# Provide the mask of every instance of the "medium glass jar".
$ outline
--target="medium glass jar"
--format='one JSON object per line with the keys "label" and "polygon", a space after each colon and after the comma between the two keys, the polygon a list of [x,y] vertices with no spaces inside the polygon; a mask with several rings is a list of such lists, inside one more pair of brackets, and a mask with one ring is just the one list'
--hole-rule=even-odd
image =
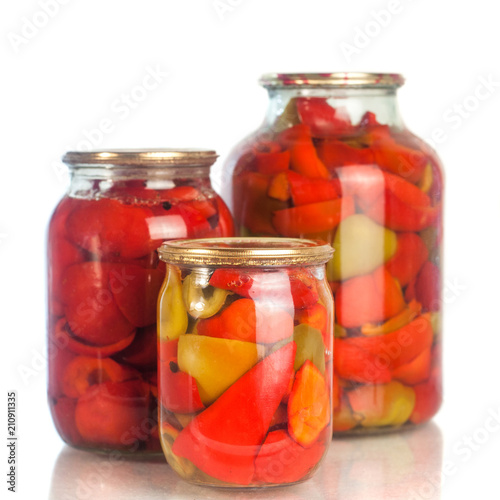
{"label": "medium glass jar", "polygon": [[325,264],[333,252],[329,245],[306,240],[266,238],[225,238],[164,243],[159,250],[160,258],[166,262],[169,269],[158,300],[158,342],[159,362],[158,385],[160,409],[160,440],[168,462],[179,475],[188,481],[204,485],[254,487],[295,483],[309,478],[326,452],[331,436],[333,313],[332,294],[325,277]]}
{"label": "medium glass jar", "polygon": [[335,73],[331,74],[281,74],[264,76],[260,83],[269,91],[269,108],[262,126],[233,150],[227,162],[223,176],[223,195],[233,210],[238,234],[323,239],[334,247],[335,253],[327,268],[327,277],[336,299],[335,355],[335,382],[340,389],[335,404],[334,432],[361,433],[393,429],[405,424],[416,424],[430,419],[438,410],[441,400],[441,295],[443,178],[440,163],[435,153],[405,127],[398,110],[396,91],[403,83],[403,77],[393,74]]}
{"label": "medium glass jar", "polygon": [[49,403],[56,428],[64,441],[73,446],[96,450],[117,449],[127,452],[160,452],[157,424],[156,381],[156,299],[165,275],[165,265],[159,260],[156,250],[163,240],[175,238],[231,236],[233,231],[232,220],[227,207],[211,188],[208,171],[217,157],[213,151],[140,150],[126,151],[71,152],[63,158],[72,172],[69,191],[56,208],[50,223],[48,238],[48,281]]}

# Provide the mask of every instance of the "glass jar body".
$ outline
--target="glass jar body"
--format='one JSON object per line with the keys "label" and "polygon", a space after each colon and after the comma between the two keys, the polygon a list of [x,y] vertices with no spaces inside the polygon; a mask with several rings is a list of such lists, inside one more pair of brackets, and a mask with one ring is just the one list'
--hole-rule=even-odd
{"label": "glass jar body", "polygon": [[332,295],[325,277],[325,265],[310,267],[196,267],[168,264],[167,276],[159,298],[159,363],[158,384],[160,409],[160,440],[169,464],[185,480],[199,484],[232,487],[261,487],[301,482],[311,476],[327,450],[331,435],[333,312]]}
{"label": "glass jar body", "polygon": [[360,89],[347,87],[341,89],[325,88],[271,89],[269,111],[263,126],[234,149],[225,167],[223,195],[232,207],[238,234],[322,239],[334,246],[335,254],[327,266],[327,277],[336,299],[335,350],[335,382],[339,389],[334,412],[334,433],[362,433],[386,431],[427,421],[438,411],[441,401],[441,296],[443,176],[439,159],[429,147],[405,128],[399,115],[394,89]]}
{"label": "glass jar body", "polygon": [[153,178],[149,177],[147,169],[128,169],[125,176],[97,170],[80,169],[73,174],[69,192],[57,206],[50,223],[48,237],[48,285],[49,403],[56,428],[66,443],[81,448],[99,450],[119,450],[126,453],[162,452],[158,438],[156,390],[156,299],[165,275],[165,265],[159,260],[156,250],[164,239],[232,235],[232,219],[226,206],[211,188],[208,173],[200,177],[183,176],[182,170],[169,169]]}

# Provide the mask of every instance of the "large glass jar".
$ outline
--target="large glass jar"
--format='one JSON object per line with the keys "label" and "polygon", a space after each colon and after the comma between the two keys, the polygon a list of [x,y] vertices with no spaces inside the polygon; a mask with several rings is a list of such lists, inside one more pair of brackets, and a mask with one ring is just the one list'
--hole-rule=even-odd
{"label": "large glass jar", "polygon": [[49,402],[54,422],[61,437],[70,445],[90,449],[119,449],[125,452],[160,452],[157,424],[157,404],[156,301],[165,273],[165,265],[159,260],[156,250],[164,240],[176,238],[232,236],[232,219],[226,206],[211,188],[209,177],[210,167],[217,157],[213,151],[129,151],[70,152],[63,158],[72,172],[69,191],[56,208],[50,224],[48,238],[48,280]]}
{"label": "large glass jar", "polygon": [[331,419],[333,319],[332,295],[325,277],[325,264],[333,252],[329,245],[306,240],[266,238],[226,238],[167,242],[159,250],[160,256],[168,265],[167,275],[158,300],[158,345],[159,361],[158,388],[160,409],[160,440],[168,462],[181,477],[195,483],[219,486],[256,487],[300,482],[310,477],[327,451],[332,432]]}
{"label": "large glass jar", "polygon": [[268,112],[262,126],[233,150],[227,162],[223,176],[223,196],[232,207],[238,234],[312,238],[323,239],[334,247],[335,253],[327,268],[327,277],[336,299],[335,348],[335,381],[339,388],[339,396],[335,403],[334,433],[359,433],[387,430],[427,421],[437,412],[441,401],[441,266],[443,181],[440,163],[435,153],[405,127],[398,110],[396,91],[404,82],[399,74],[335,73],[331,74],[289,74],[267,75],[260,80],[270,96]]}

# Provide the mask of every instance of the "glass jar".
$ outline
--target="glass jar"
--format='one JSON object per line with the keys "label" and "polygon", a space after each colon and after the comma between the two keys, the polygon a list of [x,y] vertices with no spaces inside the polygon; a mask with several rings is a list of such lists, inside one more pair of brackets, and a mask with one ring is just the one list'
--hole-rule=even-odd
{"label": "glass jar", "polygon": [[325,277],[325,264],[332,252],[330,245],[305,240],[266,238],[226,238],[163,243],[159,251],[161,259],[168,263],[168,272],[158,300],[159,326],[158,330],[160,427],[160,440],[168,462],[179,475],[190,482],[218,486],[256,487],[300,482],[310,477],[327,450],[332,431],[331,420],[333,317],[332,295]]}
{"label": "glass jar", "polygon": [[127,452],[161,452],[157,429],[156,376],[156,301],[165,273],[165,266],[159,259],[156,250],[163,240],[175,238],[231,236],[233,231],[232,220],[227,207],[211,188],[208,171],[217,157],[213,151],[179,150],[70,152],[64,158],[72,173],[69,191],[56,208],[50,223],[48,238],[48,279],[49,403],[56,428],[66,443],[81,448],[101,450],[118,449]]}
{"label": "glass jar", "polygon": [[263,125],[234,149],[227,161],[223,175],[223,196],[232,207],[238,234],[322,239],[334,246],[335,254],[327,266],[327,277],[336,299],[335,349],[335,381],[339,388],[339,396],[335,403],[334,433],[362,433],[394,429],[427,421],[438,411],[441,401],[441,295],[443,178],[439,160],[434,152],[404,126],[397,104],[396,91],[403,83],[403,77],[394,74],[335,73],[331,74],[279,74],[263,76],[260,83],[269,91],[269,107]]}

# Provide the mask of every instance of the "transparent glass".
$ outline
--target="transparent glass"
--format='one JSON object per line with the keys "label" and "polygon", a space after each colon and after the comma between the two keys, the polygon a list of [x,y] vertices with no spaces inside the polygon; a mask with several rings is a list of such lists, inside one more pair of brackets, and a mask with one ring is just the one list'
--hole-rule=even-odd
{"label": "transparent glass", "polygon": [[159,361],[158,384],[160,408],[160,439],[168,463],[184,479],[194,483],[224,487],[257,487],[297,483],[310,477],[327,451],[332,433],[331,404],[332,396],[333,300],[325,275],[325,266],[285,267],[196,267],[168,264],[168,271],[158,302],[159,317],[158,342]]}
{"label": "transparent glass", "polygon": [[156,250],[164,240],[191,237],[232,236],[232,219],[226,206],[211,188],[208,169],[198,169],[196,176],[188,175],[186,169],[168,168],[161,169],[129,168],[121,170],[108,170],[97,167],[74,168],[70,190],[56,208],[49,226],[48,241],[48,279],[49,403],[56,428],[66,443],[81,448],[100,450],[118,449],[126,453],[162,452],[158,437],[156,396],[157,392],[156,309],[157,297],[165,275],[165,264],[159,260]]}
{"label": "transparent glass", "polygon": [[223,175],[223,196],[233,210],[237,234],[248,236],[274,236],[322,239],[335,247],[334,257],[327,265],[327,277],[336,300],[334,385],[338,390],[334,405],[334,433],[362,433],[387,431],[427,421],[438,411],[441,403],[441,300],[443,175],[439,160],[431,148],[405,128],[398,108],[395,88],[356,88],[347,86],[341,89],[306,86],[294,89],[269,88],[269,109],[261,127],[233,149],[226,164]]}

